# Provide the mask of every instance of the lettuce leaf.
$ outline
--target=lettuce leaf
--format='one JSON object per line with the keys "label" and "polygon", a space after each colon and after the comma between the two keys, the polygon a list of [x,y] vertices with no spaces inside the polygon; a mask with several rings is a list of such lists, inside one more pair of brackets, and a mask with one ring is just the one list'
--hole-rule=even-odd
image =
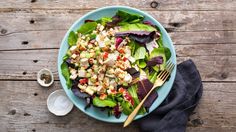
{"label": "lettuce leaf", "polygon": [[95,22],[102,24],[104,27],[108,22],[112,22],[112,18],[110,17],[103,17]]}
{"label": "lettuce leaf", "polygon": [[88,23],[84,23],[77,31],[79,33],[83,34],[83,35],[91,33],[92,31],[96,29],[97,25],[97,22],[86,22]]}
{"label": "lettuce leaf", "polygon": [[146,49],[143,47],[139,47],[136,51],[134,55],[134,58],[137,60],[146,58],[145,57],[146,53]]}
{"label": "lettuce leaf", "polygon": [[[134,85],[133,85],[129,88],[128,89],[129,94],[131,95],[134,101],[134,109],[140,102],[140,101],[137,94],[137,89],[138,89],[136,84]],[[144,107],[143,107],[139,110],[139,114],[143,114],[147,112],[146,111]]]}
{"label": "lettuce leaf", "polygon": [[116,16],[118,16],[123,20],[121,22],[135,23],[139,23],[139,22],[143,21],[144,17],[144,16],[137,14],[127,12],[122,10],[118,10],[116,14]]}
{"label": "lettuce leaf", "polygon": [[66,86],[67,84],[68,88],[71,88],[72,86],[72,81],[70,79],[70,72],[67,64],[65,63],[67,62],[63,62],[61,65],[61,68],[62,74],[64,77],[66,81]]}
{"label": "lettuce leaf", "polygon": [[127,115],[131,114],[134,108],[133,107],[130,102],[123,100],[121,104],[122,110],[123,113]]}
{"label": "lettuce leaf", "polygon": [[119,31],[121,32],[126,31],[149,31],[147,32],[157,31],[156,28],[152,27],[152,26],[140,23],[131,24],[127,23],[129,24],[125,24],[121,26],[120,27]]}
{"label": "lettuce leaf", "polygon": [[76,45],[78,37],[78,35],[73,31],[72,30],[69,34],[68,39],[68,44],[70,47],[74,45]]}
{"label": "lettuce leaf", "polygon": [[93,99],[93,105],[99,107],[115,107],[117,105],[116,102],[110,99],[101,100],[99,97],[95,96]]}

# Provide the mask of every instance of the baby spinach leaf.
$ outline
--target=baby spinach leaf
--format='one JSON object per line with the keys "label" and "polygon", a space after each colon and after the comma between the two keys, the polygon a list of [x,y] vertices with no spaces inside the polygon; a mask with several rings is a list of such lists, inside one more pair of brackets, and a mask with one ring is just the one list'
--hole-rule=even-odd
{"label": "baby spinach leaf", "polygon": [[104,26],[109,22],[112,22],[112,18],[110,17],[103,17],[95,22],[100,23]]}
{"label": "baby spinach leaf", "polygon": [[93,100],[93,105],[99,107],[115,107],[116,106],[116,102],[111,100],[112,99],[108,99],[102,100],[98,97],[94,97]]}
{"label": "baby spinach leaf", "polygon": [[97,22],[86,22],[88,23],[84,23],[77,31],[79,33],[83,34],[83,35],[91,33],[92,31],[96,29],[97,25]]}
{"label": "baby spinach leaf", "polygon": [[120,27],[119,31],[123,32],[126,31],[149,31],[147,32],[157,31],[155,28],[149,25],[144,24],[140,23],[131,24],[127,23],[128,24],[124,24]]}
{"label": "baby spinach leaf", "polygon": [[69,34],[68,38],[68,42],[69,46],[77,45],[76,44],[78,38],[78,35],[73,31],[72,30]]}
{"label": "baby spinach leaf", "polygon": [[134,55],[134,58],[137,60],[146,58],[145,57],[146,53],[146,49],[143,47],[139,47],[136,51]]}
{"label": "baby spinach leaf", "polygon": [[137,23],[143,21],[144,17],[144,16],[137,14],[130,13],[122,10],[118,10],[118,13],[117,11],[116,16],[119,16],[122,20],[122,22]]}
{"label": "baby spinach leaf", "polygon": [[68,67],[66,63],[67,62],[63,62],[61,65],[61,68],[62,74],[64,77],[66,81],[66,84],[68,88],[71,88],[72,84],[72,81],[70,79],[70,72]]}

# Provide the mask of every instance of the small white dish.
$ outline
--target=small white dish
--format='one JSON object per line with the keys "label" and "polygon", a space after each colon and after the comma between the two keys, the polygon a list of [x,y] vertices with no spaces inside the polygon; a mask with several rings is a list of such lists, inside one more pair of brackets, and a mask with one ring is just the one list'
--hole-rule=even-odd
{"label": "small white dish", "polygon": [[69,113],[72,109],[74,105],[73,104],[67,96],[64,90],[62,89],[58,90],[57,90],[51,93],[48,97],[47,102],[47,106],[50,112],[58,116],[63,116]]}
{"label": "small white dish", "polygon": [[[49,69],[45,68],[41,69],[37,74],[37,81],[40,85],[44,87],[48,87],[52,85],[54,81],[54,78],[52,73]],[[46,77],[48,80],[45,80]]]}

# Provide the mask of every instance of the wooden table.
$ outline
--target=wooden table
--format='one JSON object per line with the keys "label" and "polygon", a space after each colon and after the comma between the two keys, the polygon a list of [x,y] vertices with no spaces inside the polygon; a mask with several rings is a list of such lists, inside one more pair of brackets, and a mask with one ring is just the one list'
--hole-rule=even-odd
{"label": "wooden table", "polygon": [[[196,64],[201,74],[204,87],[204,93],[199,105],[189,120],[187,128],[188,132],[215,132],[236,131],[236,27],[236,0],[158,0],[158,7],[154,9],[150,7],[151,0],[102,0],[98,1],[84,0],[2,0],[0,3],[0,131],[20,131],[24,132],[29,131],[40,131],[44,132],[51,131],[59,132],[84,131],[103,131],[107,132],[134,131],[138,131],[137,126],[132,125],[124,130],[120,124],[110,124],[98,121],[87,116],[75,107],[71,113],[64,117],[57,117],[50,113],[46,106],[46,100],[49,94],[55,90],[61,88],[57,72],[57,56],[60,43],[65,33],[72,23],[86,13],[97,8],[110,5],[123,5],[135,7],[143,10],[149,13],[165,26],[173,41],[176,49],[178,62],[191,58]],[[36,72],[45,67],[52,70],[56,80],[50,89],[40,87],[36,81]]]}

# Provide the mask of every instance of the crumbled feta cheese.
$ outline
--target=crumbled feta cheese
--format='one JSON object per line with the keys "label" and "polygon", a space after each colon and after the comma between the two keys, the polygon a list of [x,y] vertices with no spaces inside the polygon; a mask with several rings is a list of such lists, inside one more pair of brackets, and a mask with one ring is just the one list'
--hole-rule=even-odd
{"label": "crumbled feta cheese", "polygon": [[132,82],[132,76],[129,74],[128,74],[124,77],[124,81],[128,83]]}
{"label": "crumbled feta cheese", "polygon": [[76,54],[72,54],[71,57],[72,58],[74,59],[78,56]]}
{"label": "crumbled feta cheese", "polygon": [[84,70],[79,70],[78,72],[78,76],[81,77],[86,77],[86,71]]}
{"label": "crumbled feta cheese", "polygon": [[71,74],[70,77],[70,79],[75,80],[77,76],[77,74]]}
{"label": "crumbled feta cheese", "polygon": [[135,58],[131,56],[129,56],[128,59],[131,63],[134,63],[135,62]]}
{"label": "crumbled feta cheese", "polygon": [[70,49],[70,51],[74,52],[77,48],[77,46],[71,46]]}
{"label": "crumbled feta cheese", "polygon": [[88,58],[83,58],[81,59],[80,60],[80,65],[86,67],[90,66],[89,65]]}
{"label": "crumbled feta cheese", "polygon": [[89,94],[89,95],[93,95],[94,93],[94,91],[89,87],[88,86],[85,90],[85,92]]}
{"label": "crumbled feta cheese", "polygon": [[101,25],[100,24],[99,31],[101,31],[105,28],[103,27],[105,26]]}
{"label": "crumbled feta cheese", "polygon": [[79,84],[78,85],[78,86],[81,90],[85,90],[86,88],[86,86]]}

